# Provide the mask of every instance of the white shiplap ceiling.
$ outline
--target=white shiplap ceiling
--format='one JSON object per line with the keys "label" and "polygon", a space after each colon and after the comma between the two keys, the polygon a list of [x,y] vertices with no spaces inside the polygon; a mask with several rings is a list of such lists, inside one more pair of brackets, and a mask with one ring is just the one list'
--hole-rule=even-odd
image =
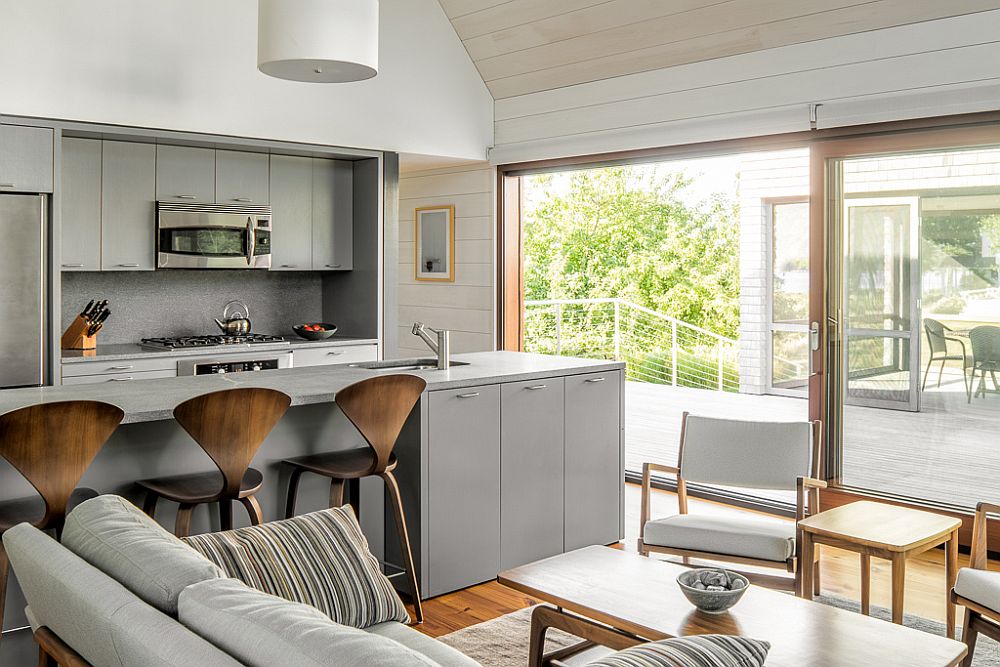
{"label": "white shiplap ceiling", "polygon": [[845,35],[978,12],[1000,9],[1000,0],[438,0],[496,100],[630,74]]}

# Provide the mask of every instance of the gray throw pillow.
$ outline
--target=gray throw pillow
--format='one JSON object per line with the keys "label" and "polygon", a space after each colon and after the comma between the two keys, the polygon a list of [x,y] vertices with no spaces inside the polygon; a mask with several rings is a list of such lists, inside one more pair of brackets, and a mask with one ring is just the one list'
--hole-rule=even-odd
{"label": "gray throw pillow", "polygon": [[91,564],[118,581],[144,601],[167,614],[176,615],[178,594],[188,585],[209,579],[215,579],[225,576],[220,569],[158,524],[146,514],[123,498],[113,495],[103,495],[82,503],[67,516],[62,537],[63,545]]}
{"label": "gray throw pillow", "polygon": [[721,635],[704,635],[677,638],[647,643],[624,650],[591,663],[588,667],[763,667],[770,646],[769,642],[742,637]]}
{"label": "gray throw pillow", "polygon": [[437,663],[391,639],[335,623],[317,610],[306,605],[292,602],[252,589],[233,579],[224,579],[203,582],[189,587],[180,595],[179,620],[190,629],[250,667],[273,667],[277,665],[356,667],[439,667]]}
{"label": "gray throw pillow", "polygon": [[253,588],[287,600],[303,603],[318,609],[335,622],[357,628],[364,628],[387,621],[407,622],[409,618],[404,605],[390,582],[380,570],[350,506],[305,514],[288,519],[224,532],[198,535],[184,538],[187,543],[221,568],[228,576],[238,579]]}

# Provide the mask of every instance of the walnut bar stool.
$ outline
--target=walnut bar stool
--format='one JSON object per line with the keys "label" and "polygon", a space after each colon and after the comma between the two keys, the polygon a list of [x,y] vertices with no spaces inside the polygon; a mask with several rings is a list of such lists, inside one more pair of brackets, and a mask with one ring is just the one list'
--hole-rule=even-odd
{"label": "walnut bar stool", "polygon": [[423,379],[410,375],[388,375],[361,381],[338,391],[335,397],[335,403],[363,436],[369,447],[344,450],[287,459],[283,462],[293,467],[290,477],[285,518],[294,516],[299,479],[305,471],[331,478],[330,507],[340,507],[343,503],[343,490],[345,481],[351,484],[351,504],[358,510],[358,480],[364,477],[376,475],[382,478],[389,493],[394,512],[396,525],[412,595],[417,623],[423,622],[421,601],[398,484],[392,472],[397,464],[393,449],[403,426],[427,384]]}
{"label": "walnut bar stool", "polygon": [[[94,490],[76,488],[90,464],[125,416],[123,411],[115,405],[94,401],[69,401],[39,404],[14,410],[0,416],[0,455],[25,477],[41,496],[0,502],[0,534],[19,523],[28,522],[41,530],[54,529],[59,536],[66,515],[73,507],[99,494]],[[3,622],[9,566],[6,551],[0,541],[0,628]]]}
{"label": "walnut bar stool", "polygon": [[163,498],[179,504],[175,526],[176,536],[188,536],[193,510],[197,505],[218,502],[222,530],[232,529],[232,501],[237,500],[246,507],[253,526],[262,523],[262,512],[254,494],[262,487],[263,477],[260,471],[249,467],[261,444],[289,407],[291,398],[280,391],[263,388],[240,388],[215,392],[196,397],[180,404],[174,410],[175,419],[210,457],[218,468],[218,472],[199,473],[143,480],[136,483],[147,492],[143,510],[153,518],[158,498]]}

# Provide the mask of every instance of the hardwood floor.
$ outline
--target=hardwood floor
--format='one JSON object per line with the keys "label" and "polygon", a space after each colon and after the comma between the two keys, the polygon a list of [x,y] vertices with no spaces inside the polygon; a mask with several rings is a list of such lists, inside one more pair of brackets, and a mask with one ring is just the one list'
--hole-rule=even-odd
{"label": "hardwood floor", "polygon": [[[507,588],[493,581],[424,601],[425,622],[416,628],[427,634],[436,637],[530,606],[536,602],[529,597]],[[944,622],[945,618],[945,586],[944,553],[941,549],[934,549],[907,561],[905,612]],[[822,547],[821,563],[823,579],[823,592],[860,600],[860,566],[858,555],[829,547]],[[872,558],[872,604],[885,607],[890,603],[891,574],[888,561]],[[633,552],[638,531],[639,489],[638,485],[628,484],[626,488],[626,540],[618,546]],[[676,494],[655,490],[652,505],[653,517],[676,512]],[[697,499],[690,499],[690,512],[727,513],[740,511],[719,504]],[[961,553],[959,565],[963,567],[968,564],[968,556]],[[990,561],[990,569],[1000,569],[1000,563]]]}

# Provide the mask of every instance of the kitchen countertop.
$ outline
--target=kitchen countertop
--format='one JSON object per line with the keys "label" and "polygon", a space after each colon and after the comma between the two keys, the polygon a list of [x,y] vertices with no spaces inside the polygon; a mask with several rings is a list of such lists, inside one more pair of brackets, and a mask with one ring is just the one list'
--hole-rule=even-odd
{"label": "kitchen countertop", "polygon": [[61,362],[65,364],[98,361],[112,361],[159,357],[165,355],[172,357],[197,356],[211,356],[215,354],[228,354],[258,351],[292,350],[313,347],[376,344],[378,339],[357,338],[336,335],[328,339],[316,341],[311,341],[296,337],[285,337],[288,343],[244,345],[235,345],[165,350],[146,348],[138,344],[114,344],[98,345],[94,353],[81,350],[61,350]]}
{"label": "kitchen countertop", "polygon": [[[126,383],[108,383],[4,390],[0,392],[0,413],[38,403],[72,400],[95,400],[116,404],[125,411],[124,424],[172,419],[173,407],[184,401],[207,392],[242,387],[264,387],[276,389],[292,397],[292,406],[332,402],[338,390],[352,383],[386,373],[341,365],[329,365],[234,374],[138,380]],[[447,371],[431,370],[407,372],[426,379],[428,390],[451,389],[582,373],[624,369],[624,363],[619,362],[514,352],[482,352],[454,355],[451,360],[468,362],[467,366],[454,366]]]}

